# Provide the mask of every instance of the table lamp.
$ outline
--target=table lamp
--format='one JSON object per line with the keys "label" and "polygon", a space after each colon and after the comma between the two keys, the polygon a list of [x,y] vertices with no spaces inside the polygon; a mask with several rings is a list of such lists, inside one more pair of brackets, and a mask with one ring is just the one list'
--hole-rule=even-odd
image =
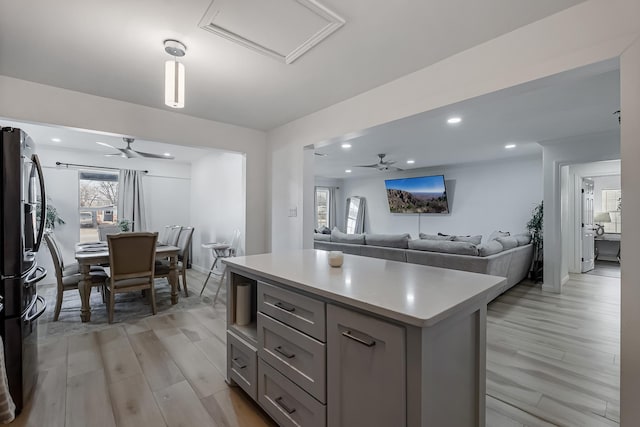
{"label": "table lamp", "polygon": [[595,223],[597,227],[595,231],[597,236],[602,236],[604,233],[604,223],[612,223],[611,218],[609,212],[600,212],[595,215],[594,219],[594,223]]}

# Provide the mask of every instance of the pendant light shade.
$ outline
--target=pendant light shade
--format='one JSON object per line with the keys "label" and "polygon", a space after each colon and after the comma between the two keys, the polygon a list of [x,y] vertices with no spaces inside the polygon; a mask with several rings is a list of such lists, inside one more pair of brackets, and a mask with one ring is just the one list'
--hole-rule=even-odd
{"label": "pendant light shade", "polygon": [[185,69],[184,64],[178,62],[178,58],[184,56],[186,52],[186,48],[183,44],[176,40],[165,40],[164,44],[166,53],[174,57],[172,60],[166,61],[165,66],[165,104],[170,107],[175,108],[184,108],[185,104]]}
{"label": "pendant light shade", "polygon": [[170,107],[175,108],[184,108],[185,102],[185,69],[184,65],[176,60],[170,60],[165,62],[165,104]]}

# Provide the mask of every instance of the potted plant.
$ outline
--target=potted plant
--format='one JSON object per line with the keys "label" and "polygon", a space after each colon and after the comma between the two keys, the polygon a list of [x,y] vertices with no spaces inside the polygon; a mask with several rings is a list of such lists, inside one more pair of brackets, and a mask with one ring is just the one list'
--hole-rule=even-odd
{"label": "potted plant", "polygon": [[541,202],[533,209],[531,218],[528,222],[526,226],[532,237],[532,242],[534,250],[530,273],[530,278],[536,282],[541,282],[543,279],[543,202]]}
{"label": "potted plant", "polygon": [[[56,208],[51,203],[47,203],[46,209],[45,222],[45,228],[47,231],[51,231],[55,229],[56,225],[62,225],[66,223],[60,216]],[[41,210],[41,204],[37,204],[36,210],[36,214],[39,218]]]}
{"label": "potted plant", "polygon": [[131,231],[131,221],[130,221],[126,219],[121,219],[123,220],[119,220],[118,224],[117,224],[119,228],[120,228],[122,232],[127,232]]}

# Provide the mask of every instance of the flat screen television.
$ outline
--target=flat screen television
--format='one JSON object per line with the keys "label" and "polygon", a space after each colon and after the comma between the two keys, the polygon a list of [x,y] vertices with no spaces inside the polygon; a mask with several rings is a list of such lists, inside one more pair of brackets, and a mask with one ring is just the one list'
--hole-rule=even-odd
{"label": "flat screen television", "polygon": [[433,175],[420,177],[385,180],[386,189],[389,207],[391,213],[448,214],[449,210],[444,177],[443,175]]}

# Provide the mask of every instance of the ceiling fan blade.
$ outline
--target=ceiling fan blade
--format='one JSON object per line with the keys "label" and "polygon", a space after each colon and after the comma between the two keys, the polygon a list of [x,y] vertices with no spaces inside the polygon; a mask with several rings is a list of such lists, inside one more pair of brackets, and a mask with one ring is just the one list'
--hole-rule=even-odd
{"label": "ceiling fan blade", "polygon": [[135,153],[136,153],[142,157],[148,158],[165,159],[173,159],[176,157],[172,156],[160,155],[156,154],[143,152],[139,151],[135,151]]}
{"label": "ceiling fan blade", "polygon": [[398,162],[394,161],[388,161],[386,162],[382,162],[382,164],[386,166],[390,166]]}
{"label": "ceiling fan blade", "polygon": [[95,142],[99,145],[100,145],[110,148],[118,150],[120,149],[116,147],[106,143],[102,142]]}
{"label": "ceiling fan blade", "polygon": [[392,170],[397,171],[404,171],[404,169],[396,167],[391,167],[388,169]]}
{"label": "ceiling fan blade", "polygon": [[104,156],[111,157],[121,157],[126,158],[126,155],[123,153],[111,153],[107,154],[104,154]]}
{"label": "ceiling fan blade", "polygon": [[376,168],[380,166],[377,162],[376,164],[364,165],[357,165],[353,167],[367,167],[371,168],[372,167]]}

